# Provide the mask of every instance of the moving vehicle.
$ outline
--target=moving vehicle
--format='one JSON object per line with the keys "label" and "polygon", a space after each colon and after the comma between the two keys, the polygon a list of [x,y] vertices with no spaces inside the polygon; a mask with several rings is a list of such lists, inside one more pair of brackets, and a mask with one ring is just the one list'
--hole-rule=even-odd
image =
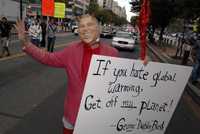
{"label": "moving vehicle", "polygon": [[78,27],[74,29],[74,34],[77,35],[78,35]]}
{"label": "moving vehicle", "polygon": [[136,41],[134,42],[138,44],[139,39],[138,34],[137,32],[136,32],[132,32],[133,39]]}
{"label": "moving vehicle", "polygon": [[100,35],[102,38],[112,38],[112,32],[108,31],[102,31]]}
{"label": "moving vehicle", "polygon": [[112,46],[118,48],[126,49],[129,50],[133,50],[135,46],[135,44],[136,42],[131,33],[122,31],[119,31],[115,33],[117,34],[113,37],[112,42]]}
{"label": "moving vehicle", "polygon": [[77,23],[79,22],[73,21],[71,23],[71,29],[74,34],[75,29],[79,28],[78,27],[78,24]]}
{"label": "moving vehicle", "polygon": [[102,38],[112,38],[113,37],[112,28],[109,26],[101,26],[101,30],[99,31],[101,31],[100,36]]}

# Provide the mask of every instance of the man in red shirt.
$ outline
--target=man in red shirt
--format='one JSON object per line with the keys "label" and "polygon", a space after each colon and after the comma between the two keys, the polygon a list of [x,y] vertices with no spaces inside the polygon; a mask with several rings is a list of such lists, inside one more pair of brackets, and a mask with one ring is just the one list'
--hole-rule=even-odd
{"label": "man in red shirt", "polygon": [[[22,45],[22,49],[29,55],[33,58],[42,63],[49,66],[62,68],[65,69],[66,73],[68,77],[68,82],[67,91],[64,103],[64,114],[63,118],[64,130],[64,134],[72,134],[77,116],[83,92],[87,74],[89,67],[90,61],[93,54],[108,56],[112,56],[117,57],[119,52],[114,48],[107,44],[103,44],[99,39],[100,31],[98,23],[95,17],[88,14],[86,14],[77,18],[78,22],[78,28],[80,39],[80,41],[73,42],[67,45],[63,50],[51,53],[47,52],[44,50],[37,47],[30,43],[30,42],[27,38],[25,33],[25,29],[24,25],[22,21],[17,21],[16,26],[15,26],[18,32],[18,36],[20,41]],[[148,60],[144,59],[144,64],[146,64]]]}
{"label": "man in red shirt", "polygon": [[118,56],[118,51],[110,46],[106,44],[101,43],[99,39],[100,32],[98,23],[95,17],[88,14],[78,17],[78,23],[79,29],[78,27],[80,37],[80,41],[73,42],[67,45],[65,49],[56,52],[50,53],[35,46],[27,39],[23,22],[22,21],[18,21],[15,26],[18,32],[18,36],[20,41],[22,45],[22,49],[29,55],[33,58],[42,63],[50,66],[55,67],[64,68],[68,77],[68,84],[67,91],[64,104],[64,114],[63,118],[64,130],[64,134],[72,134],[79,108],[86,79],[87,74],[89,67],[90,61],[93,54],[108,56]]}

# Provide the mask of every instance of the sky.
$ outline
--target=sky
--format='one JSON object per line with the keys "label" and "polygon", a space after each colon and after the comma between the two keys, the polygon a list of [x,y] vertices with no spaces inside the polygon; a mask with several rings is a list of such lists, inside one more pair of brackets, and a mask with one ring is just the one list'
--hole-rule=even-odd
{"label": "sky", "polygon": [[132,0],[114,0],[117,1],[119,6],[127,8],[126,9],[127,19],[130,23],[130,18],[135,15],[134,13],[130,12],[131,8],[131,5],[128,3]]}

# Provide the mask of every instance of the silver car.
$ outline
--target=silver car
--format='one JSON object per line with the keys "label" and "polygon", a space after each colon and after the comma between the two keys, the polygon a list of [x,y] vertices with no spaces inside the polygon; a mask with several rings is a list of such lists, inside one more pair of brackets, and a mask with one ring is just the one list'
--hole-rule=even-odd
{"label": "silver car", "polygon": [[124,49],[133,50],[135,46],[135,40],[132,35],[131,33],[127,32],[119,31],[119,33],[118,31],[114,37],[113,36],[112,45],[113,47],[120,48]]}

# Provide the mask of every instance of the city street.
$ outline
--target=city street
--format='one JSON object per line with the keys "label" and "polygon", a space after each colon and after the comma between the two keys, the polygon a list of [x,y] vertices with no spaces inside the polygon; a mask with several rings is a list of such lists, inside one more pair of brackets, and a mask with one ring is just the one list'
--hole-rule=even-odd
{"label": "city street", "polygon": [[[15,56],[14,57],[15,53],[12,58],[0,61],[0,102],[0,134],[62,134],[62,126],[63,104],[67,84],[66,77],[67,77],[63,69],[51,68],[43,65],[33,60],[29,57],[25,55],[23,56]],[[199,113],[195,113],[193,109],[193,104],[189,101],[189,97],[185,92],[177,108],[166,132],[166,134],[178,134],[176,133],[186,134],[190,133],[195,134],[200,133],[197,131],[200,125],[200,119]],[[76,36],[71,33],[67,33],[65,34],[61,34],[57,37],[56,44],[56,49],[62,49],[67,43],[78,39],[78,36]],[[138,57],[139,49],[137,44],[134,51],[120,51],[120,57],[135,59]],[[16,49],[19,49],[19,42],[17,41],[11,45],[14,47],[12,49],[14,53],[20,52]],[[101,39],[107,43],[111,43],[110,39]],[[153,55],[149,52],[150,57]],[[151,60],[154,60],[153,56]],[[18,47],[14,46],[17,45]]]}
{"label": "city street", "polygon": [[[1,74],[0,83],[0,119],[1,124],[0,127],[0,133],[4,133],[8,129],[19,123],[21,126],[21,122],[25,122],[24,124],[28,125],[30,122],[30,126],[38,126],[33,124],[29,120],[28,123],[26,118],[31,119],[29,118],[36,119],[35,123],[42,127],[41,129],[35,127],[36,132],[43,129],[45,130],[49,130],[42,125],[45,124],[48,128],[54,129],[50,132],[56,131],[60,129],[56,129],[59,125],[54,124],[58,124],[62,125],[61,120],[63,108],[63,98],[65,94],[66,85],[67,85],[65,72],[61,69],[57,69],[48,67],[41,64],[33,60],[29,56],[16,57],[15,54],[18,55],[17,53],[22,53],[18,50],[20,49],[19,42],[15,41],[12,45],[13,58],[1,61],[0,74]],[[71,33],[66,33],[68,34],[60,35],[57,37],[56,46],[58,49],[62,49],[64,44],[78,39],[78,36],[75,36]],[[136,55],[131,52],[122,52],[121,56],[134,58],[138,56]],[[52,119],[54,121],[48,121],[44,124],[45,119],[40,116],[50,115],[46,119],[51,120],[49,119],[59,116],[61,117],[55,123],[56,119]],[[47,110],[45,113],[40,111],[44,108],[40,106],[45,104],[46,101],[47,103],[44,110]],[[52,105],[50,112],[48,109],[50,103],[51,107]],[[55,98],[53,97],[58,93],[58,97]],[[104,42],[111,42],[105,39]],[[28,127],[26,131],[31,131]],[[51,122],[53,125],[46,124]],[[38,112],[39,115],[34,115]],[[24,132],[26,130],[20,129]],[[53,112],[56,115],[52,115]],[[19,130],[13,130],[14,132]],[[54,99],[51,99],[52,96]],[[41,119],[41,121],[37,119]],[[35,132],[31,130],[33,133]]]}
{"label": "city street", "polygon": [[[73,134],[117,134],[200,134],[199,130],[200,126],[200,13],[200,1],[191,0],[73,0],[0,0],[0,134]],[[92,54],[103,55],[117,56],[117,52],[106,45],[111,45],[119,50],[119,58],[103,57],[94,56],[90,65]],[[27,40],[41,49],[40,50],[31,45],[28,45]],[[68,45],[72,42],[83,41],[79,44]],[[54,68],[46,65],[50,65],[64,68]],[[62,50],[65,50],[60,53],[55,53]],[[101,43],[105,45],[99,44],[99,37]],[[140,59],[144,59],[143,64]]]}

